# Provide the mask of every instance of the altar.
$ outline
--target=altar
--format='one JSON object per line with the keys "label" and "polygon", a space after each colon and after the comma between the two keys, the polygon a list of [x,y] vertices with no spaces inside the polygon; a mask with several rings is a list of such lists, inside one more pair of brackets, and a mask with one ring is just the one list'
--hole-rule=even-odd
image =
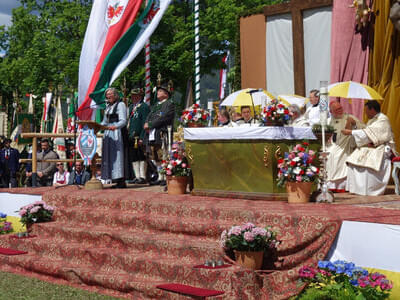
{"label": "altar", "polygon": [[184,136],[186,148],[186,154],[190,162],[193,174],[194,184],[193,194],[200,195],[258,199],[281,200],[287,200],[285,188],[276,186],[277,161],[289,147],[303,141],[309,142],[311,150],[319,150],[320,144],[310,128],[302,127],[279,127],[268,126],[264,127],[228,127],[184,128]]}

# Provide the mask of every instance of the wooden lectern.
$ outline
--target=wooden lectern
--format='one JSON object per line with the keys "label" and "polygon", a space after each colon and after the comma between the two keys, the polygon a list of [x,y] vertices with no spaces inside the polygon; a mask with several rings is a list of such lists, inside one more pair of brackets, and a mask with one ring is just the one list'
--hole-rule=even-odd
{"label": "wooden lectern", "polygon": [[[97,169],[96,164],[98,158],[98,154],[96,153],[95,153],[91,161],[91,168],[92,174],[91,179],[87,182],[84,184],[85,189],[90,190],[96,190],[104,188],[100,180],[96,179],[96,173]],[[88,120],[84,121],[77,121],[77,124],[82,126],[83,127],[87,126],[89,128],[94,130],[95,135],[97,135],[98,131],[103,130],[107,128],[107,126],[102,125],[94,121]]]}

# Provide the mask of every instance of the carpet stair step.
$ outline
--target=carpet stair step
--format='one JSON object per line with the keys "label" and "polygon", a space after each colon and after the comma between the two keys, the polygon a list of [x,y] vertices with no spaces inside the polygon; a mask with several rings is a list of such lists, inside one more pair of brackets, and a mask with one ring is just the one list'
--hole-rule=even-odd
{"label": "carpet stair step", "polygon": [[[183,284],[192,285],[198,285],[198,281],[201,280],[203,288],[221,290],[227,290],[224,299],[229,299],[230,289],[243,290],[243,296],[250,290],[254,293],[254,290],[260,290],[256,283],[254,286],[240,286],[243,275],[245,272],[248,280],[250,276],[257,282],[256,274],[252,272],[243,270],[237,267],[233,267],[211,271],[204,269],[200,269],[186,268],[182,266],[174,270],[165,270],[163,277],[154,276],[153,270],[149,268],[147,273],[135,272],[129,272],[122,270],[94,268],[90,266],[80,263],[73,263],[67,262],[63,259],[57,259],[45,257],[39,257],[35,255],[27,254],[16,256],[6,256],[0,255],[0,265],[6,264],[7,266],[17,268],[22,268],[28,271],[63,279],[77,284],[96,285],[109,289],[117,290],[130,295],[135,299],[169,299],[178,295],[158,290],[156,286],[163,283],[174,282],[178,281]],[[245,299],[260,299],[258,298],[246,297]],[[235,270],[228,270],[232,268],[238,268]],[[179,297],[176,299],[183,299]]]}
{"label": "carpet stair step", "polygon": [[[49,222],[47,223],[38,223],[34,225],[34,234],[38,236],[37,240],[45,239],[50,244],[58,244],[81,243],[87,248],[92,247],[116,249],[127,251],[127,249],[165,255],[171,257],[193,257],[200,261],[204,261],[210,258],[216,257],[220,257],[221,250],[218,241],[207,239],[200,237],[196,238],[175,234],[155,234],[152,232],[146,232],[135,230],[126,231],[110,229],[105,226],[93,226],[90,231],[80,227],[73,227],[68,224],[68,226],[55,222]],[[13,245],[17,245],[19,241],[29,242],[35,239],[10,239],[9,243],[13,243]]]}
{"label": "carpet stair step", "polygon": [[89,208],[68,208],[59,212],[55,218],[59,222],[64,222],[70,224],[81,224],[84,219],[86,226],[103,225],[113,228],[127,229],[134,228],[142,230],[166,231],[197,236],[203,236],[218,239],[223,230],[232,226],[232,221],[202,219],[195,217],[175,217],[160,215],[152,215],[145,213],[120,211],[115,209],[105,210],[93,210]]}
{"label": "carpet stair step", "polygon": [[[7,247],[23,251],[43,257],[48,257],[52,259],[64,259],[66,262],[76,264],[84,264],[92,268],[98,267],[100,269],[107,268],[111,268],[116,271],[121,270],[129,272],[141,272],[146,273],[150,271],[155,275],[159,272],[157,276],[168,279],[169,275],[176,273],[179,268],[186,269],[185,273],[196,265],[202,264],[205,261],[200,261],[198,257],[194,257],[190,255],[178,257],[174,256],[170,256],[165,253],[159,253],[159,251],[152,252],[127,249],[129,250],[113,249],[106,247],[102,248],[88,247],[83,248],[81,243],[57,243],[50,239],[24,239],[17,242],[11,242]],[[224,272],[234,271],[238,267],[228,267]],[[213,258],[217,260],[218,256]],[[220,271],[220,268],[215,271]]]}

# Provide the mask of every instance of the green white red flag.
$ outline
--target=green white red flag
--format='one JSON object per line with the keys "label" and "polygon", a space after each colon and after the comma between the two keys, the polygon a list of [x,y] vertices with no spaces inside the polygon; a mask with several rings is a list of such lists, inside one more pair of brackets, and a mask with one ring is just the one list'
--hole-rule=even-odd
{"label": "green white red flag", "polygon": [[77,114],[80,120],[85,120],[94,119],[95,112],[98,105],[104,104],[104,92],[121,73],[132,61],[143,48],[146,41],[154,31],[171,1],[172,0],[149,0],[144,10],[138,18],[136,17],[143,0],[95,0],[93,6],[81,53],[79,76],[79,93]]}

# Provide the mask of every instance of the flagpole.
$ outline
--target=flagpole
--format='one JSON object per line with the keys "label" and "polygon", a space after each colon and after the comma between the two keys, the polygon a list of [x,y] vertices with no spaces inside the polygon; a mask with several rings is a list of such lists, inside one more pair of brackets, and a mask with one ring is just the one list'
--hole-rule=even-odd
{"label": "flagpole", "polygon": [[194,5],[194,22],[195,44],[195,102],[200,105],[200,52],[199,47],[200,43],[199,36],[199,0],[195,0]]}
{"label": "flagpole", "polygon": [[[150,87],[151,82],[150,55],[150,42],[149,38],[146,42],[145,49],[145,102],[149,105],[150,105],[151,99],[151,85]],[[147,6],[147,2],[146,0],[146,4]]]}

